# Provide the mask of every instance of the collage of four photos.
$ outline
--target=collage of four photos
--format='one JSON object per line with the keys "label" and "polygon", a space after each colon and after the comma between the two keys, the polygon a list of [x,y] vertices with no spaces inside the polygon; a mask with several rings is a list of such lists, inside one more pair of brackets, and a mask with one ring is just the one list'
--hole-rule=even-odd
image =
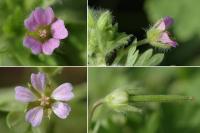
{"label": "collage of four photos", "polygon": [[200,38],[200,33],[199,0],[94,0],[0,0],[0,122],[0,133],[200,133]]}

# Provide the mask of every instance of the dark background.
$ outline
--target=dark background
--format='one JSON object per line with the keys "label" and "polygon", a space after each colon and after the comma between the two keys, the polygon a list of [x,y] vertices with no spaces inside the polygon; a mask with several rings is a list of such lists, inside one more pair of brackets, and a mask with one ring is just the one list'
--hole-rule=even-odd
{"label": "dark background", "polygon": [[147,17],[143,8],[144,0],[89,0],[88,2],[90,7],[97,9],[109,9],[112,13],[114,17],[114,20],[118,23],[120,32],[125,32],[129,34],[133,34],[139,39],[141,39],[145,37],[145,29],[149,27],[149,23]]}
{"label": "dark background", "polygon": [[[41,69],[41,67],[38,71],[39,67],[4,67],[0,68],[0,75],[1,73],[0,80],[0,84],[1,88],[13,86],[24,84],[26,85],[26,83],[30,82],[30,77],[32,73],[38,73]],[[59,73],[54,76],[53,75],[53,79],[60,84],[64,83],[65,82],[69,82],[73,84],[73,85],[77,85],[88,82],[87,81],[87,71],[85,67],[75,67],[77,68],[71,67],[66,67],[68,68],[64,68],[58,72]],[[42,68],[42,72],[43,71],[47,71],[51,72],[55,69],[58,69],[55,67],[48,67],[50,68],[45,67],[47,68]]]}

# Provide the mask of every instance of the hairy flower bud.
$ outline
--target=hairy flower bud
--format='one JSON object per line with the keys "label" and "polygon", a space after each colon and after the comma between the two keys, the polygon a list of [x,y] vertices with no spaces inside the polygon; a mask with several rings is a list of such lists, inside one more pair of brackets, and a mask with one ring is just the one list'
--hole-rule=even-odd
{"label": "hairy flower bud", "polygon": [[171,39],[169,35],[170,35],[168,31],[167,30],[173,23],[173,19],[170,17],[165,17],[161,19],[154,25],[154,26],[147,31],[147,39],[150,44],[155,47],[163,49],[170,49],[171,47],[175,47],[177,46],[177,42]]}
{"label": "hairy flower bud", "polygon": [[128,104],[128,93],[126,91],[117,89],[118,90],[116,90],[107,96],[105,97],[105,101],[107,104],[109,106],[113,108],[114,108],[120,105],[124,104]]}
{"label": "hairy flower bud", "polygon": [[129,96],[130,95],[128,91],[125,89],[117,89],[115,90],[104,98],[104,101],[108,107],[117,112],[123,112],[121,113],[132,112],[141,112],[142,110],[134,106],[130,105]]}

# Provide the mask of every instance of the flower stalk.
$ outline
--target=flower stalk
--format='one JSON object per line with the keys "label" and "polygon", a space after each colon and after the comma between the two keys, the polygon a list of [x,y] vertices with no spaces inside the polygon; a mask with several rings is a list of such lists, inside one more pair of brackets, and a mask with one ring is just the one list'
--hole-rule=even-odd
{"label": "flower stalk", "polygon": [[150,43],[149,42],[148,39],[144,38],[146,39],[141,40],[136,43],[136,46],[140,46],[146,44]]}
{"label": "flower stalk", "polygon": [[172,95],[134,95],[136,96],[131,96],[130,95],[129,100],[131,103],[140,102],[177,102],[187,100],[191,100],[194,98],[189,96]]}

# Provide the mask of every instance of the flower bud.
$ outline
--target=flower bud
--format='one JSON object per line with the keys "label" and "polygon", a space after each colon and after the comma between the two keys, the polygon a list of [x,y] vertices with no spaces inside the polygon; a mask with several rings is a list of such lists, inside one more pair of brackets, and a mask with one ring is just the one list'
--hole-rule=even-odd
{"label": "flower bud", "polygon": [[128,93],[124,90],[116,89],[118,90],[116,90],[107,96],[105,98],[105,100],[104,98],[106,104],[110,107],[114,109],[117,108],[122,105],[127,104],[128,104],[128,97],[129,97]]}
{"label": "flower bud", "polygon": [[105,97],[104,101],[105,105],[106,103],[108,107],[117,112],[125,113],[128,112],[137,112],[141,113],[142,111],[142,110],[130,104],[129,97],[129,93],[127,89],[116,89],[118,90],[114,90],[112,93]]}

